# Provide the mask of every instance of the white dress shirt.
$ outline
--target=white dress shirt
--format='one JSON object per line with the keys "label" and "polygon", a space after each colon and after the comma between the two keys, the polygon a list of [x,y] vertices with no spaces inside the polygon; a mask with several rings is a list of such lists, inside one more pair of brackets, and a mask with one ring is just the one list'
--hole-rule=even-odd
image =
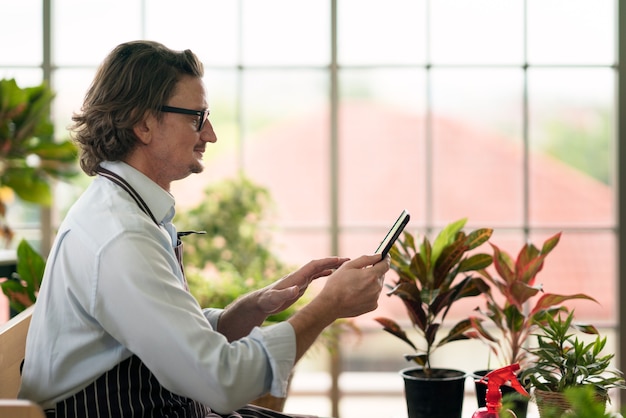
{"label": "white dress shirt", "polygon": [[[26,355],[19,397],[33,400],[46,408],[76,392],[133,354],[137,355],[166,389],[201,402],[218,411],[234,410],[270,389],[275,396],[285,396],[288,376],[295,362],[295,336],[292,326],[286,322],[253,330],[249,336],[231,343],[215,330],[221,310],[200,308],[197,302],[184,288],[182,275],[173,248],[172,236],[142,211],[126,191],[104,177],[97,176],[70,210],[59,230],[47,262],[46,269],[27,338]],[[165,226],[174,217],[174,197],[135,169],[120,162],[101,165],[124,178],[141,196],[158,222]]]}

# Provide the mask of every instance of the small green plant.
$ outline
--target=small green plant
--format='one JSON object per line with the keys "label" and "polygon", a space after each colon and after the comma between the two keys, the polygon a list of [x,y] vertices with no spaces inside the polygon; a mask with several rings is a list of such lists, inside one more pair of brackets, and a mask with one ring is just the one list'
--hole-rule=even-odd
{"label": "small green plant", "polygon": [[593,388],[586,386],[579,387],[572,387],[565,390],[565,396],[571,406],[570,410],[562,416],[572,418],[608,418],[615,417],[615,415],[607,412],[605,406],[602,402],[598,402]]}
{"label": "small green plant", "polygon": [[436,349],[450,342],[469,338],[464,334],[472,327],[469,319],[460,320],[443,339],[437,341],[437,335],[452,305],[458,300],[479,295],[489,288],[482,278],[471,274],[492,264],[492,255],[481,253],[471,253],[491,238],[492,229],[482,228],[466,234],[463,230],[467,220],[465,218],[451,223],[444,227],[431,243],[427,237],[423,238],[421,244],[417,245],[413,235],[406,231],[390,251],[391,267],[398,275],[398,281],[391,286],[388,295],[394,295],[400,298],[406,307],[409,319],[425,342],[420,348],[408,338],[406,333],[394,319],[379,317],[374,319],[382,325],[384,330],[399,338],[411,346],[418,354],[406,356],[407,360],[412,360],[424,368],[424,372],[428,375],[432,367],[431,356]]}
{"label": "small green plant", "polygon": [[[601,354],[607,343],[606,337],[601,337],[597,329],[590,325],[573,325],[573,311],[564,318],[560,314],[556,318],[546,317],[547,323],[538,325],[542,333],[537,334],[537,347],[528,350],[532,355],[532,364],[521,373],[522,382],[528,380],[535,390],[564,393],[568,388],[583,386],[591,387],[597,396],[606,401],[608,400],[608,390],[613,388],[626,389],[626,383],[621,372],[617,370],[609,369],[610,364],[615,354]],[[576,329],[587,334],[593,334],[597,337],[589,343],[581,340],[570,331]]]}

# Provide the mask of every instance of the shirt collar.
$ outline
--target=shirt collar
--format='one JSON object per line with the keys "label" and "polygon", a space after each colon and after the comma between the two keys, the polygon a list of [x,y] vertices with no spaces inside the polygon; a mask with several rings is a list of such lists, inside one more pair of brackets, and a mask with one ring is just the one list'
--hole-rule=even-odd
{"label": "shirt collar", "polygon": [[166,223],[171,221],[175,214],[175,200],[172,195],[142,173],[126,163],[121,161],[109,162],[111,161],[105,161],[100,164],[104,168],[111,171],[120,176],[141,196],[156,219],[160,223]]}

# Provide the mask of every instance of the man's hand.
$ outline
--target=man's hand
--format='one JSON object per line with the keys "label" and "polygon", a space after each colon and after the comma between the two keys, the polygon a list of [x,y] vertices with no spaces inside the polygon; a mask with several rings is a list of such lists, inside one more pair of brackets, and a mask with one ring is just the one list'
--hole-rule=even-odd
{"label": "man's hand", "polygon": [[298,300],[305,292],[312,281],[318,278],[328,276],[336,269],[345,263],[349,259],[345,258],[332,257],[311,261],[296,271],[286,276],[274,283],[259,291],[258,304],[261,311],[267,315],[275,314],[286,309]]}
{"label": "man's hand", "polygon": [[331,274],[348,260],[348,258],[330,257],[311,261],[296,271],[282,278],[270,285],[242,296],[229,305],[221,315],[218,325],[218,331],[224,334],[230,341],[238,339],[246,335],[256,326],[261,325],[269,315],[283,311],[297,301],[305,292],[311,282],[318,278],[327,276]]}
{"label": "man's hand", "polygon": [[323,330],[337,319],[357,316],[376,309],[378,305],[378,299],[382,290],[384,277],[390,266],[389,256],[381,260],[380,255],[363,256],[345,263],[330,275],[320,293],[309,303],[287,320],[293,326],[296,336],[296,361],[304,354]]}

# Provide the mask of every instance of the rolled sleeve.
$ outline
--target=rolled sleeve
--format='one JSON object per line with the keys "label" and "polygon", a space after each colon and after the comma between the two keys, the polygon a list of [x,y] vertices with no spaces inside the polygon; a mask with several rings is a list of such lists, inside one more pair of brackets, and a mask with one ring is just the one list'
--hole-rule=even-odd
{"label": "rolled sleeve", "polygon": [[281,323],[263,327],[257,327],[250,333],[249,338],[258,341],[266,350],[272,372],[271,394],[278,397],[283,397],[287,396],[287,392],[288,380],[295,363],[295,333],[292,326],[286,321]]}
{"label": "rolled sleeve", "polygon": [[211,308],[207,308],[202,310],[205,317],[212,327],[213,329],[217,329],[217,326],[220,316],[224,310],[223,309]]}

